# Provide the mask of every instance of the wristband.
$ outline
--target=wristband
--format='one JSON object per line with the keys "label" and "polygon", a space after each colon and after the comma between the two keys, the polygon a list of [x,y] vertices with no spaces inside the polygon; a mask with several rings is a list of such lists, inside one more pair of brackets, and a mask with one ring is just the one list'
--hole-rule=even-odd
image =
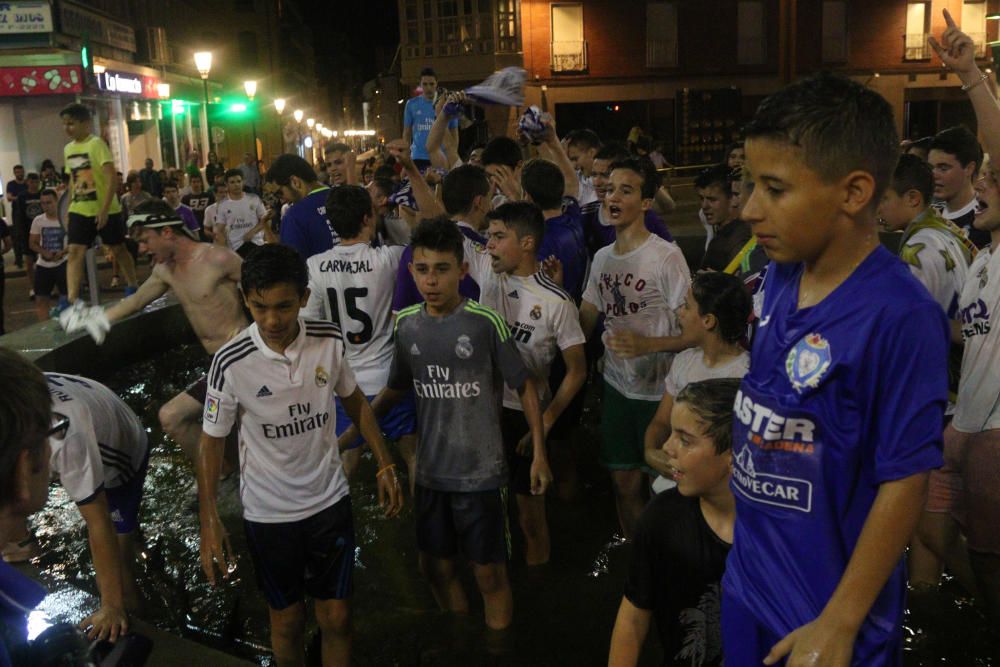
{"label": "wristband", "polygon": [[989,72],[983,72],[978,80],[970,84],[965,84],[961,86],[961,91],[967,92],[973,88],[981,84],[989,78]]}

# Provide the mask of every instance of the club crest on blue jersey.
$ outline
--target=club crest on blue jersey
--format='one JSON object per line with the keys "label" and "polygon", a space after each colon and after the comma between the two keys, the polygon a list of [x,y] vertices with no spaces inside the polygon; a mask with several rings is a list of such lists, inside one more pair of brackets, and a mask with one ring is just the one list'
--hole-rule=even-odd
{"label": "club crest on blue jersey", "polygon": [[455,351],[456,355],[461,359],[470,359],[474,352],[474,349],[469,336],[465,335],[460,335],[457,340]]}
{"label": "club crest on blue jersey", "polygon": [[832,358],[829,342],[818,333],[812,333],[802,338],[789,353],[786,360],[786,371],[793,388],[800,393],[806,388],[816,388],[829,368]]}

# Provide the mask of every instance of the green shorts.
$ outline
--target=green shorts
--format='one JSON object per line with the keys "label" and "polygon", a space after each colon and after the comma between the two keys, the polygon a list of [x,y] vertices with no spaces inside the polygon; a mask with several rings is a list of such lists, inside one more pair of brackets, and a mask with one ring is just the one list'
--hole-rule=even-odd
{"label": "green shorts", "polygon": [[644,456],[644,441],[645,431],[655,415],[659,402],[654,400],[633,399],[626,397],[605,381],[604,386],[601,423],[602,443],[600,457],[602,463],[611,470],[632,470],[646,467]]}

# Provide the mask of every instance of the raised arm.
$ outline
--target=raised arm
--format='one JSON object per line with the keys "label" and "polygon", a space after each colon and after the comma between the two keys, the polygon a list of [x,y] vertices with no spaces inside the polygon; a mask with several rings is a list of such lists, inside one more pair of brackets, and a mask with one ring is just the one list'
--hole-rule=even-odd
{"label": "raised arm", "polygon": [[556,134],[555,128],[550,119],[543,119],[546,129],[542,137],[542,143],[539,148],[540,154],[556,164],[564,175],[564,196],[576,198],[579,193],[579,181],[576,171],[566,153],[565,149]]}
{"label": "raised arm", "polygon": [[409,180],[413,194],[419,209],[417,219],[427,219],[447,214],[444,207],[436,197],[431,189],[411,158],[409,147],[393,141],[389,150],[396,156]]}
{"label": "raised arm", "polygon": [[155,266],[153,271],[147,279],[142,284],[135,293],[129,296],[107,309],[105,313],[110,323],[118,321],[138,312],[168,291],[170,287],[159,276]]}

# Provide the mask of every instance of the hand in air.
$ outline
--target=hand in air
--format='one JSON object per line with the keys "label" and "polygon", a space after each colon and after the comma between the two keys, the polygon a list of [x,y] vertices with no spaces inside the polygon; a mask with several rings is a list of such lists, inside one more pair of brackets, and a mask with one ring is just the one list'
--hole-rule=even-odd
{"label": "hand in air", "polygon": [[933,36],[929,37],[929,44],[944,64],[959,75],[971,73],[976,70],[975,55],[975,45],[971,37],[960,30],[957,26],[948,10],[944,8],[943,12],[947,27],[941,36],[940,42]]}

